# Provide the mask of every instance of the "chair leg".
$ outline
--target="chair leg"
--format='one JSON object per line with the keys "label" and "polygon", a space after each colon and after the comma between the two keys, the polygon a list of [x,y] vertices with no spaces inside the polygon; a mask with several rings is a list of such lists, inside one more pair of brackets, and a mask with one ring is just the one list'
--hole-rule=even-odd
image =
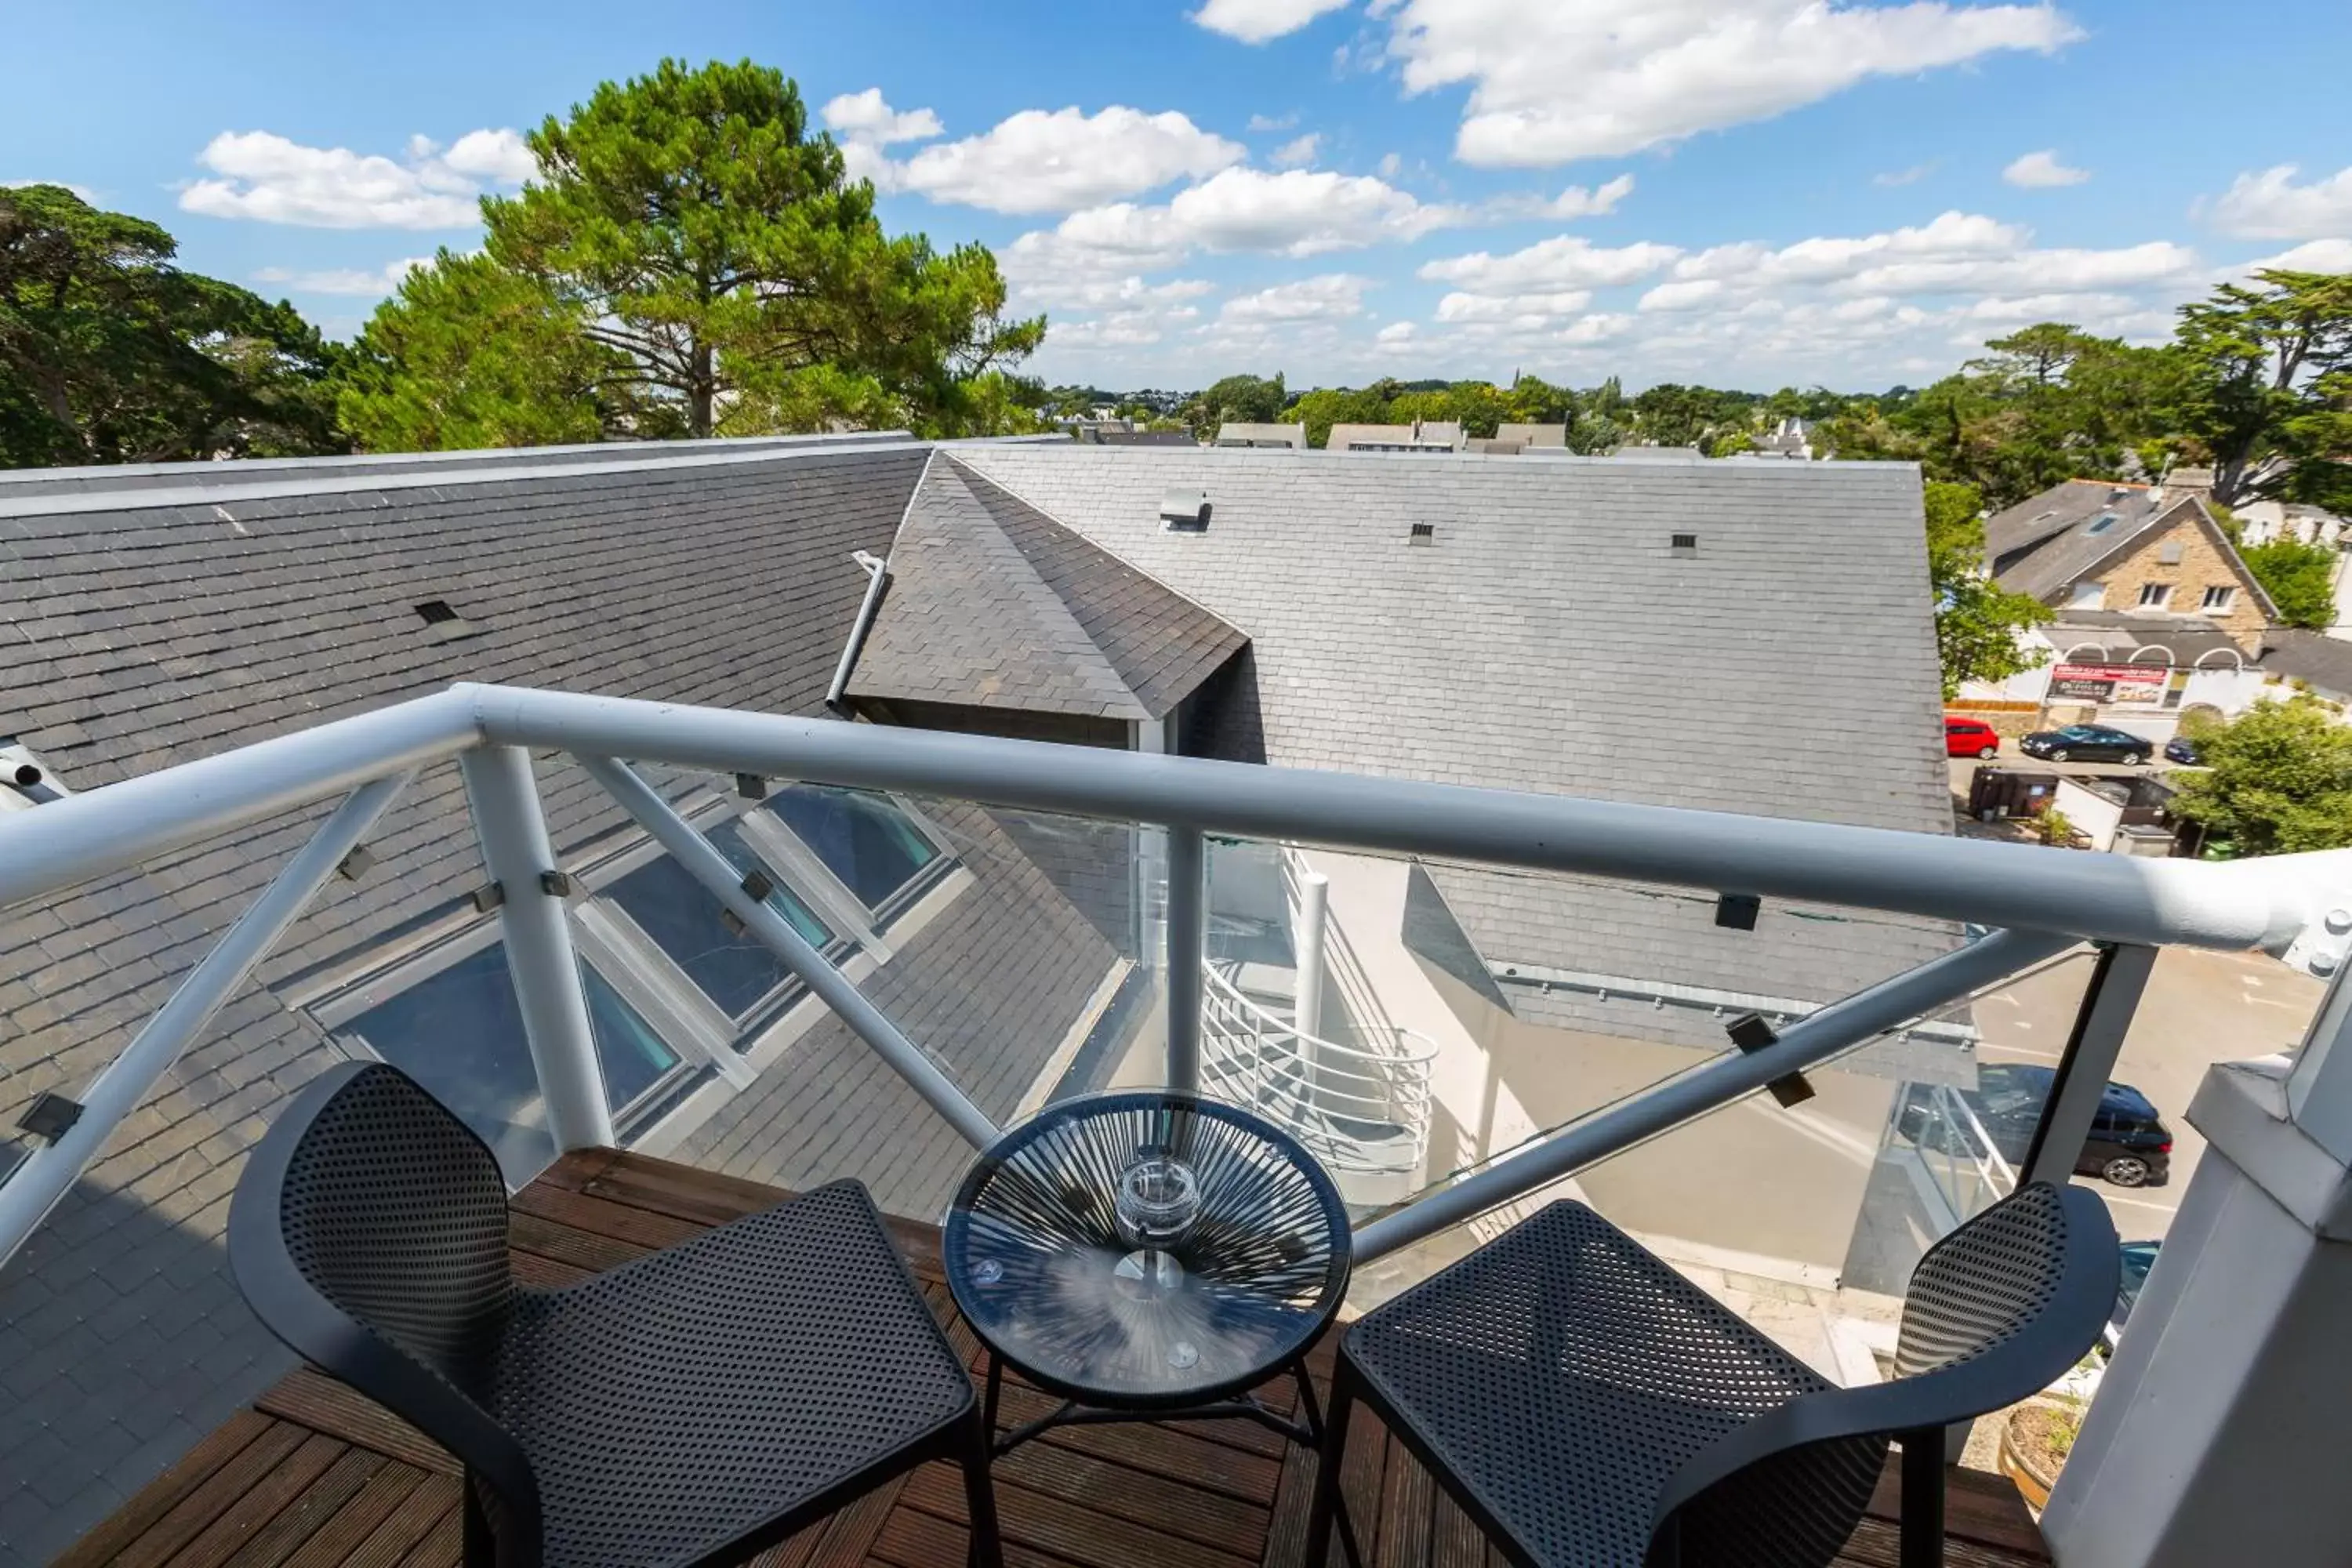
{"label": "chair leg", "polygon": [[1945,1535],[1945,1428],[1935,1426],[1906,1431],[1899,1435],[1902,1452],[1900,1485],[1901,1503],[1899,1568],[1943,1568]]}
{"label": "chair leg", "polygon": [[975,1412],[961,1456],[970,1524],[969,1568],[1003,1568],[1001,1533],[993,1496],[992,1472],[992,1436]]}
{"label": "chair leg", "polygon": [[[1303,1563],[1305,1568],[1326,1568],[1335,1516],[1344,1508],[1340,1479],[1354,1395],[1352,1373],[1343,1350],[1336,1363],[1328,1408],[1323,1411],[1323,1434]],[[1353,1535],[1343,1519],[1340,1528],[1353,1557]]]}
{"label": "chair leg", "polygon": [[482,1505],[475,1476],[469,1471],[460,1476],[462,1531],[461,1562],[465,1568],[495,1568],[497,1558],[496,1540]]}

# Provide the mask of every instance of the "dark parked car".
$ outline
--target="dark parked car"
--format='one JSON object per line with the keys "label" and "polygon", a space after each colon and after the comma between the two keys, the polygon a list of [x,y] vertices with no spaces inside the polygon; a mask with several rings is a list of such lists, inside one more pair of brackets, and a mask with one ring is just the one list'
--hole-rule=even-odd
{"label": "dark parked car", "polygon": [[2107,1328],[2104,1331],[2105,1345],[2109,1352],[2113,1351],[2144,1287],[2162,1245],[2158,1239],[2121,1243],[2119,1249],[2119,1289]]}
{"label": "dark parked car", "polygon": [[2163,749],[2163,754],[2168,761],[2188,765],[2198,765],[2200,762],[2200,755],[2195,743],[2187,738],[2177,736],[2167,742]]}
{"label": "dark parked car", "polygon": [[1947,715],[1944,721],[1948,756],[1972,756],[1990,761],[1999,755],[2000,743],[2000,735],[1990,725],[1979,720]]}
{"label": "dark parked car", "polygon": [[[2168,1184],[2173,1139],[2152,1103],[2135,1087],[2111,1082],[2106,1087],[2075,1169],[2078,1173],[2097,1175],[2119,1187],[2158,1186]],[[1961,1093],[2000,1154],[2014,1167],[2025,1160],[2054,1075],[2050,1067],[2001,1063],[1980,1066],[1978,1089]],[[1924,1129],[1926,1111],[1913,1104],[1905,1108],[1903,1131],[1915,1140]]]}
{"label": "dark parked car", "polygon": [[2021,749],[2028,755],[2054,762],[2079,761],[2108,761],[2137,765],[2147,761],[2154,747],[2146,738],[2106,726],[2084,724],[2053,731],[2032,732],[2021,739]]}

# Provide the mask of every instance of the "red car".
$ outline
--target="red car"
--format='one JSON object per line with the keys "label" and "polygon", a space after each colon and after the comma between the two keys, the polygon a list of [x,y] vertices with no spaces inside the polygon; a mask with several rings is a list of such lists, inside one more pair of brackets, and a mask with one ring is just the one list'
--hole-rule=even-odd
{"label": "red car", "polygon": [[1948,715],[1944,721],[1948,756],[1972,756],[1986,760],[1997,758],[2000,748],[2000,736],[1991,726],[1977,720]]}

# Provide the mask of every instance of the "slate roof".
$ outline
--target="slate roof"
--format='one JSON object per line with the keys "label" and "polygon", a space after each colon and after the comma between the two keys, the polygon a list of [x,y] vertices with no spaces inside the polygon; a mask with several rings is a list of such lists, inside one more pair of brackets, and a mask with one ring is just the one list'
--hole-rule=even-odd
{"label": "slate roof", "polygon": [[[33,747],[69,788],[89,787],[472,679],[814,715],[866,584],[850,552],[887,551],[929,452],[919,444],[661,452],[633,462],[559,453],[541,466],[417,464],[357,476],[350,464],[267,470],[266,482],[234,486],[224,464],[199,486],[0,498],[0,729]],[[299,1001],[357,953],[446,923],[483,876],[454,765],[423,773],[370,838],[375,865],[356,883],[335,879],[0,1278],[0,1562],[42,1562],[245,1401],[286,1363],[227,1279],[218,1240],[242,1156],[283,1099],[337,1056]],[[0,916],[0,1128],[37,1092],[87,1083],[326,813],[320,805]],[[992,1115],[1007,1115],[1118,956],[984,813],[946,816],[973,883],[864,984],[908,1007],[908,1026]],[[879,1198],[927,1215],[937,1212],[939,1121],[835,1019],[824,1017],[697,1134],[708,1163],[763,1180],[797,1179],[811,1153],[846,1134]],[[542,760],[540,776],[552,837],[567,863],[624,826],[583,773]],[[462,613],[463,636],[427,628],[413,606],[437,597]]]}
{"label": "slate roof", "polygon": [[2009,574],[2032,549],[2111,511],[2118,523],[2096,538],[2111,542],[2128,535],[2151,519],[2157,510],[2156,491],[2148,485],[2084,479],[2071,479],[1985,519],[1986,563],[2004,584],[2019,591],[2040,594],[2023,579],[2012,580]]}
{"label": "slate roof", "polygon": [[2331,694],[2352,695],[2352,642],[2309,630],[2275,628],[2263,633],[2263,646],[2258,664],[2267,673],[2284,678],[2299,679]]}
{"label": "slate roof", "polygon": [[[1317,462],[1252,451],[1087,453],[1037,447],[961,450],[964,464],[1250,634],[1254,688],[1220,717],[1213,750],[1242,760],[1948,833],[1949,789],[1933,724],[1940,704],[1916,468],[1889,464],[1739,464],[1565,457],[1538,464],[1492,463],[1475,457],[1329,453]],[[1950,947],[1942,924],[1769,906],[1756,933],[1720,931],[1707,899],[1569,879],[1440,867],[1434,880],[1485,958],[1825,1001]],[[1618,1003],[1580,1003],[1559,994],[1514,1004],[1559,1023],[1720,1047],[1719,1027]],[[1206,490],[1213,518],[1199,533],[1162,531],[1159,498],[1180,488]],[[1801,738],[1839,737],[1833,762],[1804,750]],[[1743,721],[1764,723],[1789,744],[1757,744]],[[1698,534],[1696,557],[1671,553],[1675,532]]]}
{"label": "slate roof", "polygon": [[1147,721],[1163,719],[1247,640],[1234,627],[978,475],[952,456],[933,458],[913,498],[890,559],[891,581],[850,683],[853,696]]}

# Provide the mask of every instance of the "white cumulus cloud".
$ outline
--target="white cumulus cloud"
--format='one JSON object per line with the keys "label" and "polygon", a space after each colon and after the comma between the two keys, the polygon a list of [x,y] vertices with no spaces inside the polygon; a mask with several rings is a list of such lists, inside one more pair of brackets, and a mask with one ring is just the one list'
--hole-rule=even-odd
{"label": "white cumulus cloud", "polygon": [[1275,149],[1269,155],[1269,161],[1278,168],[1291,168],[1312,164],[1317,155],[1320,140],[1319,133],[1307,132]]}
{"label": "white cumulus cloud", "polygon": [[1512,295],[1624,285],[1655,274],[1684,253],[1675,246],[1644,241],[1619,247],[1598,247],[1580,237],[1559,236],[1500,257],[1484,251],[1428,262],[1418,270],[1423,279],[1455,283],[1470,293]]}
{"label": "white cumulus cloud", "polygon": [[471,226],[478,218],[478,200],[486,185],[520,184],[535,171],[527,147],[512,130],[478,130],[466,133],[446,150],[422,135],[411,138],[402,159],[305,145],[268,132],[223,132],[209,142],[198,157],[211,175],[191,182],[180,192],[180,207],[201,216],[321,227],[436,229]]}
{"label": "white cumulus cloud", "polygon": [[271,267],[260,268],[252,275],[254,281],[306,293],[377,297],[392,294],[410,270],[432,265],[433,258],[421,257],[397,259],[379,268],[338,268],[305,270]]}
{"label": "white cumulus cloud", "polygon": [[1140,194],[1186,178],[1198,178],[1240,162],[1247,149],[1199,127],[1179,111],[1150,113],[1115,104],[1088,116],[1075,106],[1056,110],[1023,110],[982,134],[925,147],[902,163],[878,156],[880,143],[870,139],[849,143],[865,150],[856,171],[887,189],[913,191],[931,199],[1010,213],[1068,212]]}
{"label": "white cumulus cloud", "polygon": [[2352,166],[2304,185],[2296,184],[2297,165],[2284,163],[2258,173],[2241,174],[2223,195],[2210,205],[2210,217],[2224,232],[2250,238],[2280,239],[2325,239],[2352,233]]}
{"label": "white cumulus cloud", "polygon": [[1362,296],[1371,280],[1352,274],[1328,274],[1291,281],[1227,299],[1219,310],[1220,321],[1228,323],[1256,324],[1339,320],[1362,314]]}
{"label": "white cumulus cloud", "polygon": [[1390,55],[1402,62],[1405,88],[1417,93],[1467,82],[1472,89],[1455,148],[1465,161],[1484,165],[1544,165],[1581,158],[1622,155],[1711,130],[1766,119],[1836,94],[1874,77],[1908,75],[2014,50],[2050,52],[2084,35],[2052,5],[1970,5],[1923,0],[1899,5],[1834,5],[1822,0],[1656,0],[1631,8],[1621,0],[1554,0],[1534,6],[1518,0],[1403,0],[1391,8]]}
{"label": "white cumulus cloud", "polygon": [[1302,28],[1325,13],[1345,7],[1349,0],[1206,0],[1201,9],[1192,14],[1192,19],[1202,27],[1252,44],[1263,43]]}
{"label": "white cumulus cloud", "polygon": [[2002,179],[2011,185],[2029,189],[2065,187],[2084,184],[2091,178],[2090,171],[2063,164],[2053,149],[2026,153],[2011,162],[2002,171]]}
{"label": "white cumulus cloud", "polygon": [[828,100],[819,111],[824,125],[838,135],[886,146],[903,142],[934,139],[943,134],[945,129],[935,111],[926,107],[902,112],[891,108],[878,86],[855,93],[839,95]]}

